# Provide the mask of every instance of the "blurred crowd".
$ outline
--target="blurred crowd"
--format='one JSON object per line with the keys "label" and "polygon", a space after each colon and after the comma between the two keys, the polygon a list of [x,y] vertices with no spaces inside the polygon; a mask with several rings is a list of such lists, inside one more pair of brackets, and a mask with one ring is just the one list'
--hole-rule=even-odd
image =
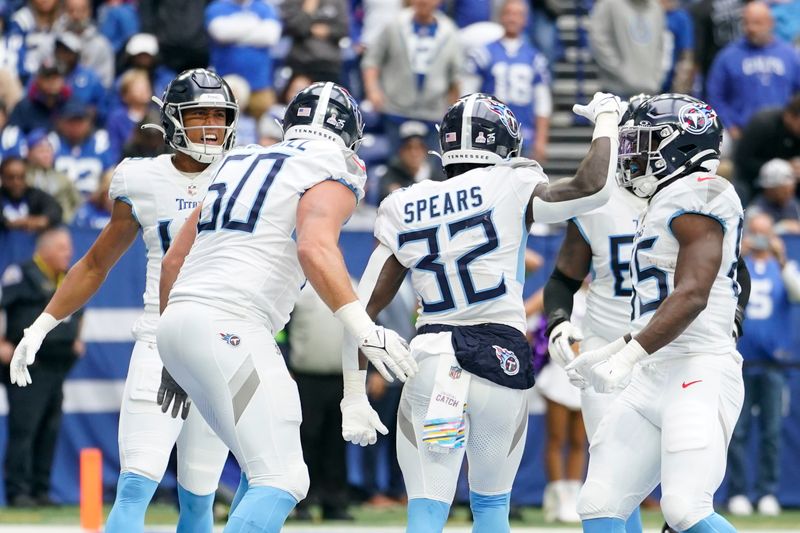
{"label": "blurred crowd", "polygon": [[[109,182],[115,166],[124,157],[151,157],[167,151],[159,131],[141,126],[160,123],[155,102],[175,74],[192,67],[211,67],[228,81],[241,107],[236,143],[269,145],[280,140],[283,108],[295,93],[315,81],[338,81],[361,102],[367,128],[360,153],[369,173],[367,204],[374,206],[394,189],[428,179],[443,179],[440,163],[429,151],[439,149],[436,122],[460,95],[478,90],[493,93],[511,106],[523,126],[523,153],[547,165],[558,102],[554,92],[586,100],[592,84],[626,98],[640,93],[683,92],[705,99],[717,112],[726,130],[720,173],[733,181],[749,212],[767,215],[770,236],[800,232],[800,207],[796,193],[800,161],[800,0],[402,0],[0,0],[0,231],[13,229],[35,233],[62,224],[101,229],[110,218]],[[338,437],[338,401],[332,400],[341,390],[338,362],[338,350],[326,334],[322,345],[302,336],[306,328],[290,327],[299,387],[321,406],[336,407],[328,411],[304,408],[304,446],[327,451],[318,457],[306,454],[319,495],[338,495],[345,478],[342,440]],[[374,456],[365,458],[365,497],[376,505],[393,504],[404,493],[392,451],[382,451],[391,464],[378,487]],[[373,375],[368,386],[387,426],[395,412],[400,391]],[[407,294],[405,306],[395,310],[393,329],[413,333],[414,294]],[[300,302],[293,322],[324,323],[311,296]],[[329,518],[343,518],[341,500],[321,501]],[[589,80],[581,66],[595,64],[598,81]],[[335,440],[341,445],[334,454],[327,453]],[[563,81],[576,82],[566,90]]]}

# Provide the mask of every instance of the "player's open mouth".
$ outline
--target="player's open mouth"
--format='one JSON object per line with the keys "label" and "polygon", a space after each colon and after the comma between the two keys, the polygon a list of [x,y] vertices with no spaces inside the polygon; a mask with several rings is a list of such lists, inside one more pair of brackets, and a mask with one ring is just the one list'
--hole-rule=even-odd
{"label": "player's open mouth", "polygon": [[218,140],[218,136],[216,134],[212,133],[207,133],[209,134],[204,134],[201,140],[202,143],[207,144],[217,144]]}

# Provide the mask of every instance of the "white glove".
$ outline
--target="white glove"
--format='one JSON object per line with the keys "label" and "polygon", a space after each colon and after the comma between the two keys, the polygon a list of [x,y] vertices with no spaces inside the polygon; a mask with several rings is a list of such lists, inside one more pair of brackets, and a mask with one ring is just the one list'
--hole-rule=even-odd
{"label": "white glove", "polygon": [[550,358],[563,368],[576,357],[571,345],[584,339],[581,330],[568,321],[565,321],[558,324],[551,332],[548,341],[548,351]]}
{"label": "white glove", "polygon": [[342,322],[349,333],[356,338],[358,347],[388,382],[394,381],[393,374],[399,379],[404,382],[415,375],[418,369],[417,363],[411,356],[407,342],[395,332],[375,324],[358,301],[354,301],[341,307],[335,314]]}
{"label": "white glove", "polygon": [[636,340],[631,340],[628,344],[605,360],[598,363],[592,368],[589,380],[597,392],[604,393],[609,393],[618,388],[624,387],[628,382],[634,367],[639,360],[648,355],[647,353]]}
{"label": "white glove", "polygon": [[585,105],[575,104],[572,109],[575,114],[586,118],[594,124],[598,116],[603,113],[617,113],[617,119],[615,123],[618,123],[620,119],[625,112],[627,107],[627,103],[621,101],[619,97],[609,93],[596,92],[589,103]]}
{"label": "white glove", "polygon": [[365,391],[366,371],[354,370],[347,370],[343,372],[344,388],[344,394],[340,404],[342,415],[342,436],[345,441],[364,446],[374,444],[377,440],[377,431],[384,435],[388,434],[388,430],[382,423],[378,415],[370,405]]}
{"label": "white glove", "polygon": [[381,421],[376,411],[371,407],[366,394],[355,395],[351,394],[343,398],[340,403],[342,415],[342,436],[345,441],[364,446],[375,444],[377,440],[377,431],[384,435],[388,434],[388,429]]}
{"label": "white glove", "polygon": [[592,381],[592,368],[599,363],[606,360],[613,354],[621,350],[626,344],[623,336],[620,338],[598,349],[585,352],[574,358],[565,368],[572,384],[582,388],[594,383]]}
{"label": "white glove", "polygon": [[10,382],[19,386],[24,387],[32,383],[29,371],[27,367],[34,363],[36,354],[41,346],[44,339],[49,332],[58,325],[60,321],[56,319],[51,315],[47,313],[42,313],[29,327],[24,330],[24,336],[16,347],[10,363]]}

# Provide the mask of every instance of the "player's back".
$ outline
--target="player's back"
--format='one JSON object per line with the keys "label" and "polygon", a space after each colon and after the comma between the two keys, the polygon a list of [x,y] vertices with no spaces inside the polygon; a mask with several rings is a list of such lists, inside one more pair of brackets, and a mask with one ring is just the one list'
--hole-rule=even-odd
{"label": "player's back", "polygon": [[591,249],[591,272],[592,278],[586,300],[586,314],[583,320],[582,329],[586,337],[599,336],[610,341],[629,333],[630,325],[632,288],[629,267],[638,218],[647,205],[646,201],[620,188],[615,188],[607,204],[597,209],[573,219],[582,236]]}
{"label": "player's back", "polygon": [[159,308],[159,283],[161,262],[164,254],[186,219],[205,195],[215,168],[213,164],[200,173],[186,173],[178,171],[172,163],[172,155],[167,154],[152,158],[126,158],[116,168],[108,191],[111,198],[129,204],[134,215],[141,228],[147,259],[145,292],[143,296],[145,311],[134,327],[133,332],[136,339],[154,342]]}
{"label": "player's back", "polygon": [[679,336],[679,337],[650,357],[680,357],[692,354],[728,354],[736,350],[732,334],[739,286],[735,278],[740,249],[743,223],[743,211],[739,198],[730,182],[707,172],[697,172],[682,178],[658,192],[651,199],[647,210],[640,221],[636,236],[631,267],[634,290],[632,319],[634,331],[641,330],[649,321],[663,300],[674,290],[679,244],[671,229],[675,218],[687,214],[703,215],[717,221],[722,226],[723,236],[721,263],[709,295],[706,307]]}
{"label": "player's back", "polygon": [[305,279],[298,260],[294,237],[297,206],[304,192],[322,181],[336,180],[351,188],[359,199],[363,196],[365,177],[360,161],[330,141],[314,140],[291,140],[265,148],[255,145],[235,149],[224,158],[204,200],[198,226],[198,235],[170,295],[170,302],[191,301],[204,303],[250,320],[264,321],[272,331],[279,331],[286,322]]}
{"label": "player's back", "polygon": [[532,162],[527,166],[500,165],[475,169],[442,182],[427,181],[393,193],[380,206],[374,234],[384,244],[390,248],[400,263],[412,270],[412,282],[422,301],[422,308],[417,325],[436,323],[456,325],[471,325],[485,323],[501,323],[526,331],[522,294],[524,279],[524,252],[528,234],[526,212],[534,186],[547,180],[539,166]]}

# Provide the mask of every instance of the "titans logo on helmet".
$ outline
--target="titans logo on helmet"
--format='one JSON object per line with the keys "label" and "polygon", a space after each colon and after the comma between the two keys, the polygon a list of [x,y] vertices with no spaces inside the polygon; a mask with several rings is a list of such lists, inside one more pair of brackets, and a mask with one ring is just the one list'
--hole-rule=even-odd
{"label": "titans logo on helmet", "polygon": [[692,103],[684,106],[678,111],[678,117],[684,130],[693,134],[700,134],[708,130],[712,125],[716,117],[716,113],[709,105],[705,104]]}
{"label": "titans logo on helmet", "polygon": [[518,121],[511,110],[507,106],[496,101],[488,98],[485,101],[486,107],[491,111],[499,116],[501,122],[508,130],[511,135],[517,138],[519,138],[521,134],[521,129]]}

